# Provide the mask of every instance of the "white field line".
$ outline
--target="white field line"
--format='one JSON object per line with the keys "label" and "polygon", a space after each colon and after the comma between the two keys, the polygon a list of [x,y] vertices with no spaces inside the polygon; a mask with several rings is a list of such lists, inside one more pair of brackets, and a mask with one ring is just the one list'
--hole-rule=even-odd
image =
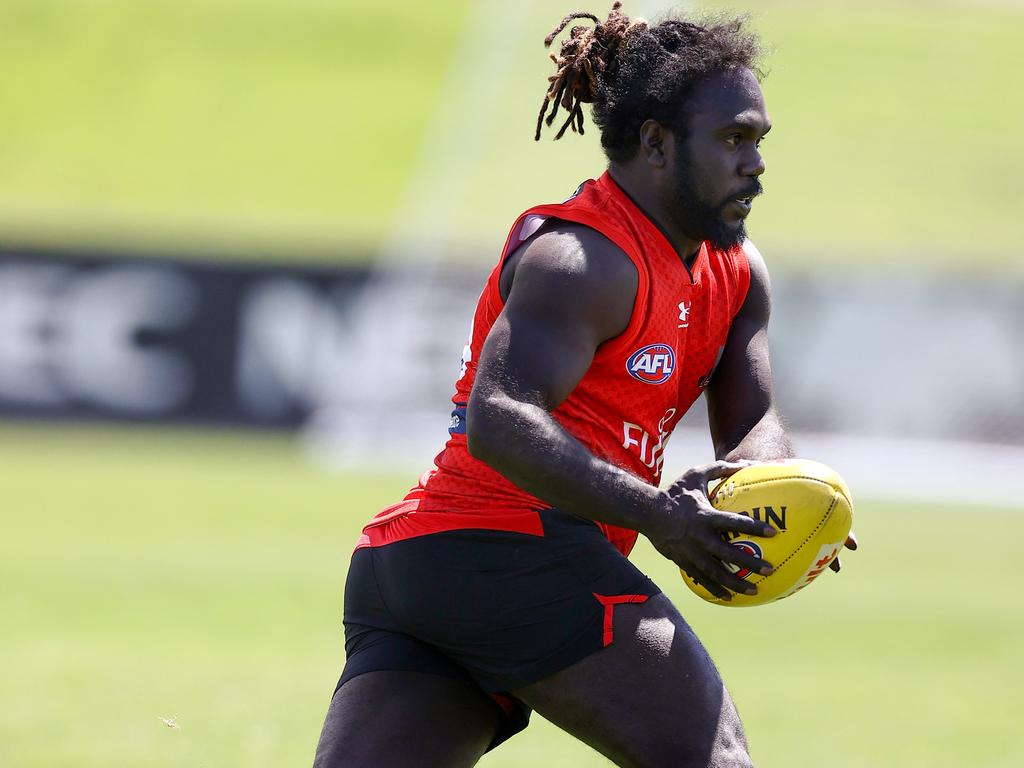
{"label": "white field line", "polygon": [[[795,434],[793,440],[798,456],[823,462],[840,472],[849,485],[855,499],[871,498],[912,502],[927,502],[1024,509],[1024,498],[1017,496],[1024,473],[1024,447],[949,441],[916,440],[843,435]],[[666,451],[665,482],[671,481],[669,475],[687,467],[713,460],[710,438],[702,429],[677,430]]]}
{"label": "white field line", "polygon": [[503,89],[494,85],[494,75],[514,68],[522,52],[519,48],[526,35],[527,2],[511,3],[504,0],[473,0],[459,44],[451,58],[445,83],[440,90],[436,108],[422,136],[421,154],[407,181],[402,201],[397,208],[393,227],[379,260],[383,269],[411,262],[419,266],[434,265],[443,258],[450,235],[451,210],[472,204],[470,184],[491,132],[485,123],[495,111],[494,107],[504,96]]}
{"label": "white field line", "polygon": [[[861,499],[970,505],[976,507],[1014,508],[1024,510],[1024,498],[1017,497],[1024,473],[1024,447],[971,443],[889,439],[843,435],[795,434],[793,438],[799,456],[820,461],[839,471],[850,485],[856,501]],[[408,471],[411,483],[426,468],[447,437],[447,416],[440,413],[430,418],[425,415],[406,424],[401,436],[380,434],[363,445],[357,457],[337,442],[337,434],[329,430],[310,430],[303,437],[309,458],[320,467],[332,470]],[[710,438],[704,429],[679,429],[673,436],[666,451],[664,478],[666,485],[688,468],[714,460]]]}
{"label": "white field line", "polygon": [[[525,54],[538,55],[535,29],[529,25],[540,15],[549,14],[552,28],[562,15],[580,5],[572,0],[554,4],[549,0],[524,0],[514,3],[503,0],[474,0],[439,96],[437,106],[422,137],[421,154],[409,177],[388,239],[378,262],[384,270],[410,261],[421,267],[431,266],[442,260],[452,233],[450,228],[457,219],[449,211],[473,205],[476,170],[494,133],[487,121],[498,119],[496,106],[507,96],[501,84],[503,74],[515,69]],[[686,11],[693,3],[668,0],[629,0],[625,11],[632,16],[654,20],[672,11]],[[608,9],[593,7],[600,18]],[[509,223],[520,211],[509,211]]]}

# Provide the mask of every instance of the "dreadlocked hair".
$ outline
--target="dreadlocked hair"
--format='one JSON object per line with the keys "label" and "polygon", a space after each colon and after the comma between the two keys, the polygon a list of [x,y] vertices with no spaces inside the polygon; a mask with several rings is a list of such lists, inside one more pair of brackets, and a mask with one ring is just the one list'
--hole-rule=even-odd
{"label": "dreadlocked hair", "polygon": [[539,141],[546,112],[553,101],[554,106],[546,121],[549,128],[554,121],[560,106],[567,110],[568,116],[554,138],[559,140],[568,128],[583,135],[583,113],[581,104],[594,102],[598,86],[598,77],[614,77],[620,50],[632,28],[647,24],[643,19],[631,20],[620,12],[621,2],[616,0],[606,21],[602,24],[596,15],[585,12],[569,13],[544,40],[545,47],[549,48],[555,39],[574,19],[588,19],[594,22],[594,27],[579,25],[572,28],[568,39],[563,41],[559,55],[549,54],[557,68],[556,73],[548,78],[549,84],[537,121],[535,139]]}
{"label": "dreadlocked hair", "polygon": [[557,72],[548,78],[549,84],[537,121],[535,139],[539,141],[544,123],[551,127],[561,106],[569,114],[554,137],[559,140],[569,128],[583,134],[583,103],[592,103],[593,120],[601,132],[601,143],[610,161],[623,162],[632,157],[638,148],[639,128],[649,118],[681,132],[685,131],[685,99],[694,86],[709,74],[744,67],[763,77],[758,65],[763,53],[758,36],[746,28],[747,17],[707,17],[699,22],[670,17],[653,26],[642,19],[631,19],[620,11],[622,3],[617,0],[604,23],[591,13],[577,12],[567,15],[543,41],[548,48],[574,19],[587,19],[595,26],[575,25],[561,45],[559,56],[551,55]]}

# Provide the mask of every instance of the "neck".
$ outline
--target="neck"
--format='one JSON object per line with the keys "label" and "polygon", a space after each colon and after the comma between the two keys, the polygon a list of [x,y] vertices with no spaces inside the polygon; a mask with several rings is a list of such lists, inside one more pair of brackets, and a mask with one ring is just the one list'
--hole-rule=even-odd
{"label": "neck", "polygon": [[691,266],[699,251],[702,241],[687,235],[674,226],[672,218],[659,198],[656,187],[650,183],[649,176],[642,176],[633,166],[610,163],[608,169],[611,176],[615,182],[665,236],[681,259],[687,266]]}

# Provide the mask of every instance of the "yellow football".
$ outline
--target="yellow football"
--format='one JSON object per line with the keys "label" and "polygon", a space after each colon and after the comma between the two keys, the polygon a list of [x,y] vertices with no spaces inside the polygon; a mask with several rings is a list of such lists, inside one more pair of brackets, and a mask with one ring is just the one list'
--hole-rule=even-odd
{"label": "yellow football", "polygon": [[770,538],[730,533],[729,542],[773,564],[774,572],[767,576],[727,566],[758,589],[758,595],[733,594],[731,601],[724,601],[714,596],[683,572],[684,581],[691,590],[706,601],[720,605],[743,607],[761,605],[790,596],[811,583],[839,554],[851,529],[853,512],[849,488],[837,472],[818,462],[800,459],[790,459],[745,467],[719,483],[709,496],[716,509],[740,514],[769,523],[779,532]]}

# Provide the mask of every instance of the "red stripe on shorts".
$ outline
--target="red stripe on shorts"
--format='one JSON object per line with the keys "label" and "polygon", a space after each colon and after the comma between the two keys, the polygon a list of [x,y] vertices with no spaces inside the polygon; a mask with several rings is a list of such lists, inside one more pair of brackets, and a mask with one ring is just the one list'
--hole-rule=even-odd
{"label": "red stripe on shorts", "polygon": [[511,717],[516,709],[516,705],[512,698],[508,694],[500,693],[490,693],[489,696],[504,712],[507,717]]}
{"label": "red stripe on shorts", "polygon": [[616,605],[627,603],[644,603],[650,596],[642,594],[622,595],[600,595],[596,593],[592,593],[597,600],[604,606],[603,639],[603,646],[606,647],[613,642],[613,612]]}

